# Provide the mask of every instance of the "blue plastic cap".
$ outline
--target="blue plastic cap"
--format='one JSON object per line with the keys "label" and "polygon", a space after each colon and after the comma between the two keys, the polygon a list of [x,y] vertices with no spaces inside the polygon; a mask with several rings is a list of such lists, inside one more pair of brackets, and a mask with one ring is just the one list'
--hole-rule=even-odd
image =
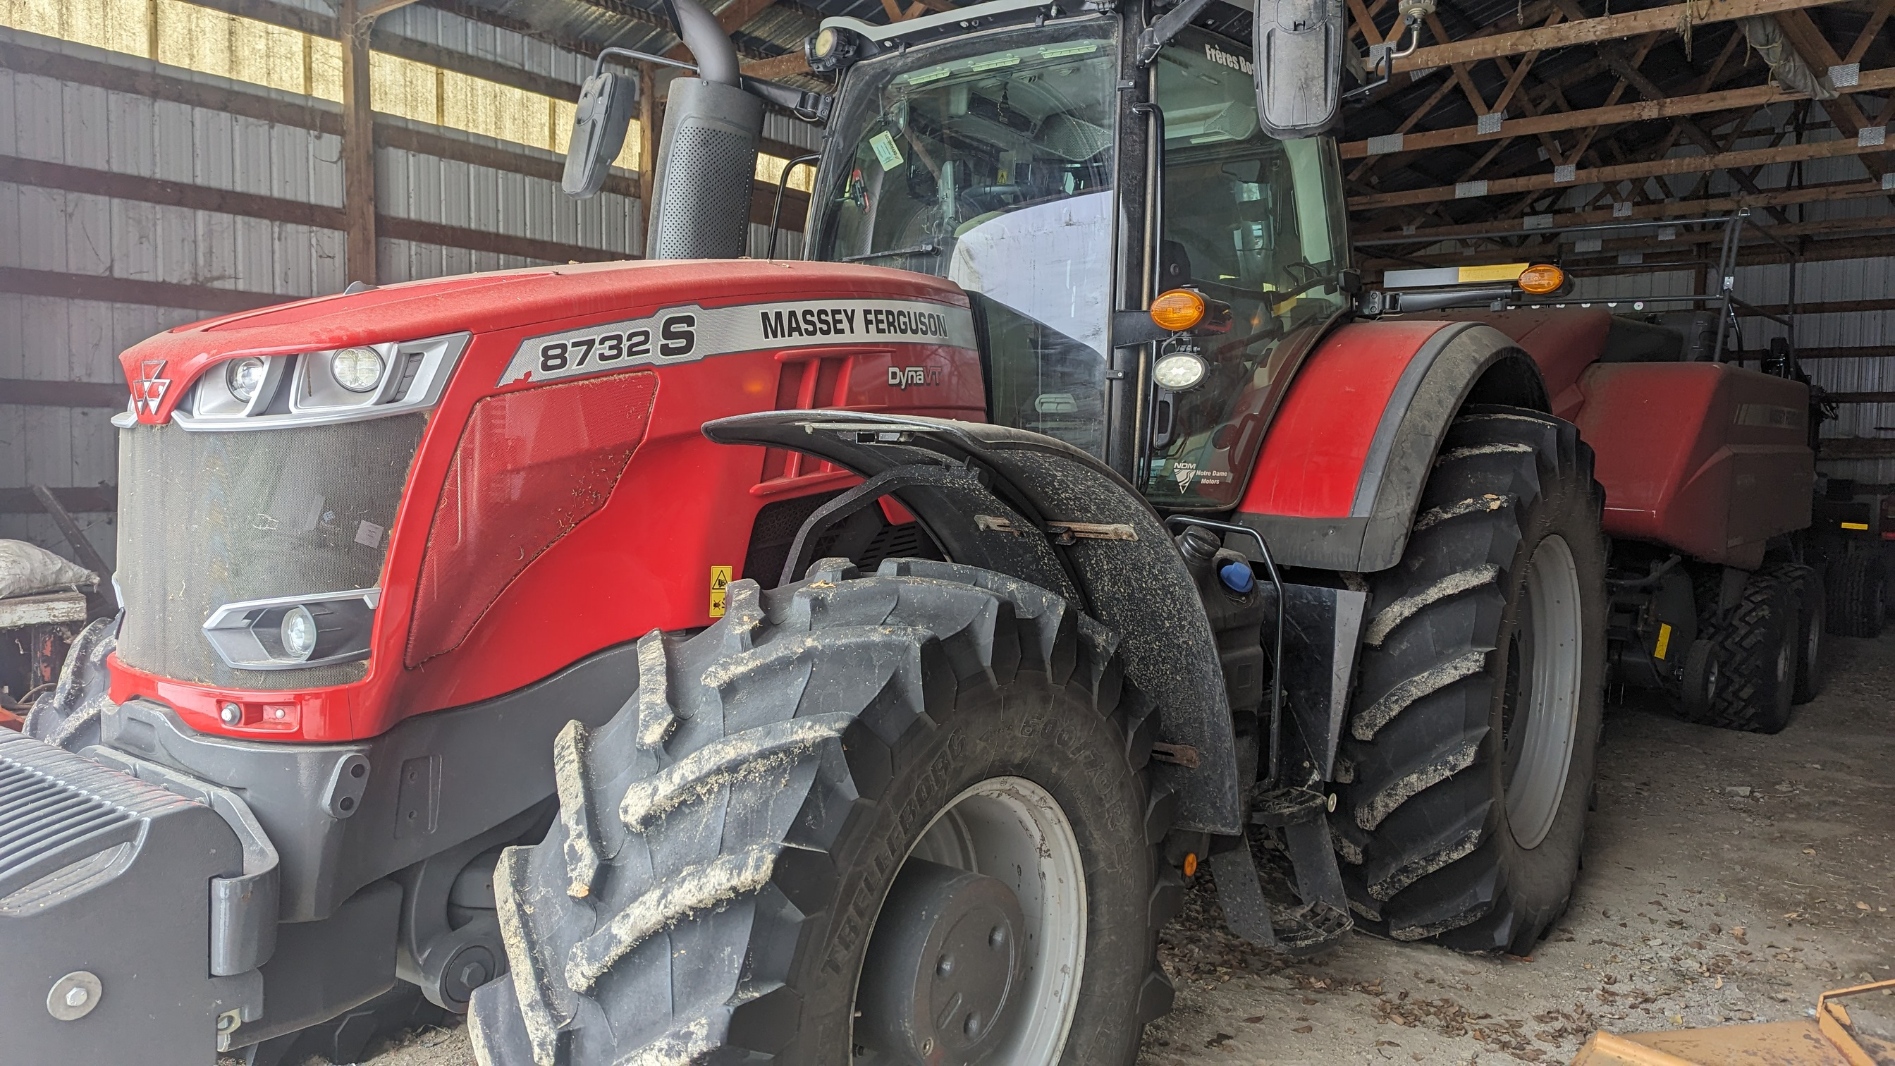
{"label": "blue plastic cap", "polygon": [[1219,577],[1225,587],[1238,594],[1247,594],[1255,588],[1255,577],[1251,567],[1246,562],[1232,561],[1219,568]]}

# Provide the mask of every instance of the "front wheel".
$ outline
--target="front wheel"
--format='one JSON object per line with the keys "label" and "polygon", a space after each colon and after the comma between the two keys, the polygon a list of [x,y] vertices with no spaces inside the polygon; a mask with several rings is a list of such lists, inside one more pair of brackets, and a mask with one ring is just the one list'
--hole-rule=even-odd
{"label": "front wheel", "polygon": [[1349,728],[1340,749],[1345,780],[1332,821],[1352,906],[1370,927],[1402,940],[1432,939],[1459,950],[1527,953],[1565,907],[1577,872],[1601,718],[1605,599],[1601,491],[1592,478],[1591,453],[1570,424],[1530,410],[1477,407],[1454,421],[1425,488],[1403,559],[1395,568],[1371,576],[1369,618]]}
{"label": "front wheel", "polygon": [[941,1064],[1021,1066],[1133,1063],[1144,1024],[1170,1006],[1170,986],[1154,963],[1156,929],[1177,907],[1176,877],[1161,876],[1157,842],[1168,826],[1169,803],[1149,797],[1143,770],[1150,751],[1150,705],[1123,681],[1109,634],[1050,593],[1003,576],[950,564],[901,559],[861,578],[841,560],[824,560],[804,583],[760,594],[751,582],[732,584],[727,617],[688,641],[653,634],[640,642],[640,688],[621,714],[591,735],[571,724],[555,752],[562,815],[544,843],[504,853],[495,888],[512,975],[477,991],[471,1013],[475,1049],[483,1066],[604,1066],[622,1063]]}

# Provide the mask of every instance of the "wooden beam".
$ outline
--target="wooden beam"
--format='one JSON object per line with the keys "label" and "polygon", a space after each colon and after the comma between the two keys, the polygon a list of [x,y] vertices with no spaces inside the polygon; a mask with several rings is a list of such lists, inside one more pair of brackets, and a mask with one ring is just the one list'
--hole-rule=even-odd
{"label": "wooden beam", "polygon": [[0,266],[0,292],[26,295],[125,303],[156,307],[198,310],[210,312],[236,312],[283,302],[297,297],[278,294],[193,285]]}
{"label": "wooden beam", "polygon": [[1841,404],[1876,404],[1895,403],[1895,392],[1826,392],[1823,398],[1825,402]]}
{"label": "wooden beam", "polygon": [[[345,210],[287,199],[250,194],[0,155],[0,180],[38,187],[298,224],[341,231],[348,225]],[[380,236],[462,249],[510,255],[554,263],[604,261],[630,257],[631,249],[605,249],[378,214],[376,224]]]}
{"label": "wooden beam", "polygon": [[1842,0],[1721,0],[1717,2],[1672,4],[1616,15],[1572,21],[1555,26],[1521,30],[1423,47],[1393,61],[1392,72],[1409,71],[1590,43],[1654,32],[1678,31],[1689,27],[1835,3]]}
{"label": "wooden beam", "polygon": [[356,0],[342,0],[340,23],[342,38],[342,131],[340,152],[342,159],[346,242],[345,275],[348,281],[375,285],[378,276],[377,261],[374,142],[374,125],[371,107],[371,69],[369,37],[374,15],[364,15]]}
{"label": "wooden beam", "polygon": [[[56,487],[48,490],[68,513],[111,513],[116,511],[117,495],[115,485],[102,485],[97,487]],[[31,487],[0,488],[0,514],[45,514],[45,508]]]}
{"label": "wooden beam", "polygon": [[0,405],[8,404],[75,408],[124,409],[128,402],[127,387],[121,383],[82,382],[8,378],[0,378]]}
{"label": "wooden beam", "polygon": [[1388,230],[1357,234],[1356,242],[1393,240],[1420,245],[1454,239],[1530,237],[1573,227],[1632,220],[1676,220],[1681,222],[1747,207],[1780,206],[1802,203],[1836,201],[1884,195],[1879,182],[1857,181],[1823,184],[1769,192],[1762,195],[1679,200],[1632,207],[1629,215],[1615,214],[1612,209],[1606,209],[1463,224],[1417,229],[1412,232]]}
{"label": "wooden beam", "polygon": [[1895,457],[1895,439],[1855,438],[1822,438],[1818,455],[1818,459],[1861,459]]}
{"label": "wooden beam", "polygon": [[1572,181],[1559,182],[1553,173],[1352,197],[1349,201],[1350,211],[1362,211],[1389,206],[1422,204],[1546,189],[1584,186],[1589,184],[1641,180],[1653,177],[1813,159],[1871,154],[1895,150],[1895,145],[1860,145],[1854,138],[1657,160],[1577,170]]}
{"label": "wooden beam", "polygon": [[740,64],[741,73],[765,80],[775,80],[796,75],[810,73],[805,56],[801,51],[797,51],[766,59],[745,61]]}
{"label": "wooden beam", "polygon": [[[1402,135],[1398,147],[1388,147],[1391,142],[1383,141],[1381,154],[1420,151],[1493,140],[1706,113],[1767,106],[1781,102],[1808,98],[1805,94],[1784,90],[1773,82],[1764,85],[1686,96],[1643,100],[1632,103],[1504,120],[1498,132],[1482,133],[1473,125]],[[1895,88],[1895,68],[1862,72],[1860,84],[1839,91],[1846,93],[1878,92]],[[1370,140],[1342,142],[1338,146],[1341,159],[1369,157]]]}

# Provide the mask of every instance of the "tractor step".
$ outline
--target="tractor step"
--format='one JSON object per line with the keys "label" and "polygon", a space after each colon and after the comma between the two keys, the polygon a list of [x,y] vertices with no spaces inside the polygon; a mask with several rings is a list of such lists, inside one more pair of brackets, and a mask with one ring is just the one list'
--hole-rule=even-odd
{"label": "tractor step", "polygon": [[1294,956],[1309,955],[1333,945],[1353,929],[1353,919],[1347,911],[1319,899],[1292,908],[1271,913],[1278,950]]}

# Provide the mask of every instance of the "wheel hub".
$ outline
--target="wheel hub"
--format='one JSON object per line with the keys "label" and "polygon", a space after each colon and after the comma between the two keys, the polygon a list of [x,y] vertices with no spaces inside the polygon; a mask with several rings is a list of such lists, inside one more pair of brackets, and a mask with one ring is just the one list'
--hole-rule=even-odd
{"label": "wheel hub", "polygon": [[888,897],[869,946],[858,997],[857,1041],[898,1060],[941,1066],[971,1066],[986,1059],[998,1044],[994,1034],[1008,1028],[1008,1013],[1023,967],[1021,939],[1027,924],[1018,897],[1006,884],[992,877],[915,858],[905,864]]}

